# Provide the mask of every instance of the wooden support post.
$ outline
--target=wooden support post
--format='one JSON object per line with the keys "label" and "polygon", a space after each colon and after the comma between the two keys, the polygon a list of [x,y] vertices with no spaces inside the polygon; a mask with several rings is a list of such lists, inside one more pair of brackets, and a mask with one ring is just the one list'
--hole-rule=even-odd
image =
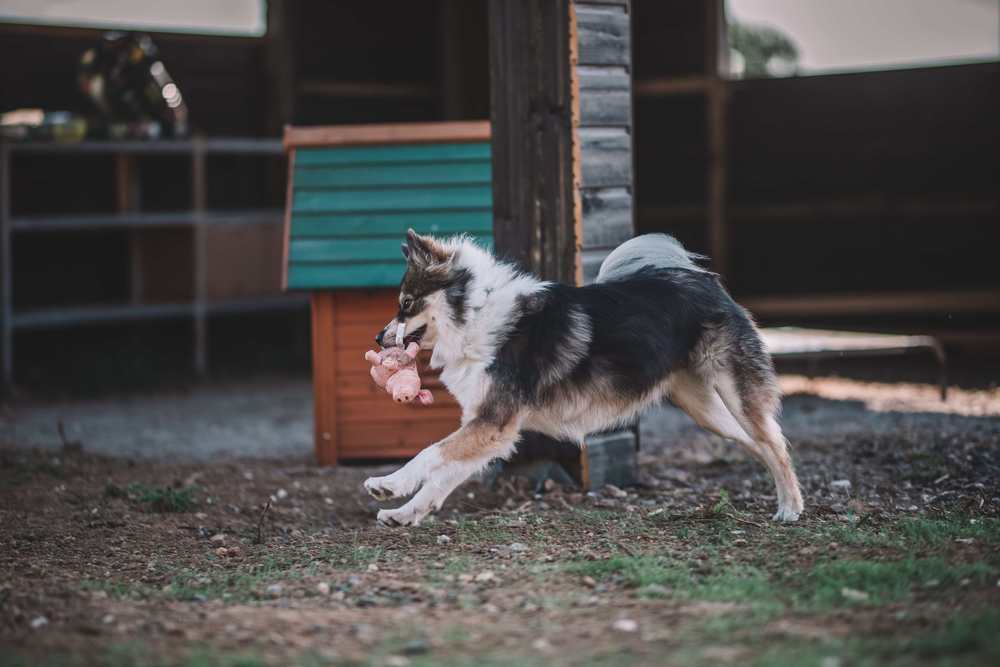
{"label": "wooden support post", "polygon": [[207,276],[207,230],[205,221],[201,217],[207,207],[206,147],[204,137],[195,137],[193,141],[192,154],[192,207],[196,220],[193,228],[194,280],[193,318],[194,336],[193,368],[197,376],[206,377],[208,370]]}
{"label": "wooden support post", "polygon": [[[576,27],[574,8],[571,0],[491,0],[489,5],[494,229],[494,243],[500,255],[512,260],[541,278],[577,285],[582,280],[581,255],[580,153],[576,129],[579,123],[579,104],[575,101]],[[531,433],[513,463],[521,463],[539,458],[557,460],[572,472],[578,474],[584,487],[589,487],[587,458],[579,452],[578,443],[563,443]]]}
{"label": "wooden support post", "polygon": [[570,17],[572,9],[570,0],[490,0],[489,10],[492,107],[494,239],[500,253],[546,279],[575,283],[578,258],[573,179],[573,133]]}
{"label": "wooden support post", "polygon": [[267,105],[268,115],[266,122],[268,133],[277,135],[281,133],[284,126],[293,123],[296,104],[296,74],[295,51],[296,39],[295,30],[298,20],[298,3],[294,0],[268,0],[267,5],[267,31],[265,49],[267,76],[271,93],[272,103]]}
{"label": "wooden support post", "polygon": [[724,276],[729,268],[729,235],[727,213],[727,115],[726,110],[727,98],[725,85],[720,82],[713,82],[709,87],[706,102],[708,109],[708,144],[709,148],[708,165],[708,217],[710,252],[713,269]]}
{"label": "wooden support post", "polygon": [[13,275],[11,241],[11,181],[10,177],[11,167],[11,157],[9,149],[5,142],[0,141],[0,394],[9,394],[13,387],[13,322],[12,279]]}
{"label": "wooden support post", "polygon": [[706,18],[706,45],[707,79],[706,98],[708,125],[708,226],[710,250],[714,269],[725,276],[729,268],[729,234],[727,212],[728,182],[728,116],[727,112],[728,102],[726,72],[728,65],[728,45],[725,0],[709,0]]}
{"label": "wooden support post", "polygon": [[338,380],[337,375],[336,352],[333,343],[335,335],[335,294],[331,292],[317,292],[311,295],[311,317],[314,399],[315,452],[318,465],[336,465],[338,460],[337,389]]}
{"label": "wooden support post", "polygon": [[[126,153],[116,153],[115,158],[116,206],[117,212],[122,214],[138,212],[141,199],[139,174],[136,165],[136,156]],[[142,262],[141,231],[131,228],[128,232],[129,260],[129,290],[131,303],[137,304],[142,301],[144,291]]]}

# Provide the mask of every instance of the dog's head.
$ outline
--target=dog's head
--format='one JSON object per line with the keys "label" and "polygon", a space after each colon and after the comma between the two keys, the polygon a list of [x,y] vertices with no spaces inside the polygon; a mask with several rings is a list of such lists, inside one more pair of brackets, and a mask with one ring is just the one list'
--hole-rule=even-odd
{"label": "dog's head", "polygon": [[445,318],[453,316],[452,307],[449,303],[449,290],[454,291],[457,282],[463,282],[464,272],[455,268],[455,248],[427,236],[423,236],[410,229],[407,234],[407,240],[402,246],[402,252],[407,261],[407,267],[400,286],[399,309],[395,317],[375,337],[376,342],[383,347],[388,347],[416,342],[424,349],[432,349],[437,340],[439,323]]}

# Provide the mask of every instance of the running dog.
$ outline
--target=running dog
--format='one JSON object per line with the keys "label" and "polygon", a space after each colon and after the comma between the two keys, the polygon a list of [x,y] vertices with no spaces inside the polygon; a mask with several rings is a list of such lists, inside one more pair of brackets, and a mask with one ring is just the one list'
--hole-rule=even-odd
{"label": "running dog", "polygon": [[778,420],[780,396],[772,361],[749,314],[732,299],[715,275],[695,264],[700,257],[687,252],[672,236],[659,234],[636,237],[615,248],[602,263],[595,284],[577,287],[539,280],[498,259],[466,237],[438,240],[409,231],[402,249],[408,265],[401,284],[398,313],[375,338],[383,347],[418,342],[423,349],[432,350],[431,366],[441,370],[441,379],[463,408],[460,429],[425,449],[392,475],[367,479],[363,487],[378,500],[413,497],[401,507],[379,511],[378,522],[388,525],[415,525],[438,508],[455,488],[493,460],[511,456],[522,430],[539,432],[561,440],[582,443],[586,435],[623,426],[646,407],[667,399],[688,413],[700,426],[737,443],[769,470],[777,490],[777,521],[796,521],[804,507],[799,485]]}

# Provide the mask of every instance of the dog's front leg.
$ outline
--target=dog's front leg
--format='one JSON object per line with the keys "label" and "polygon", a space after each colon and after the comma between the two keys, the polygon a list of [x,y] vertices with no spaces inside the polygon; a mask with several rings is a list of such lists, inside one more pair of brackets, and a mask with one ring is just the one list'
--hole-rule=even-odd
{"label": "dog's front leg", "polygon": [[411,495],[425,482],[431,471],[439,462],[440,457],[437,450],[447,439],[425,448],[415,457],[398,470],[387,476],[373,477],[366,479],[363,485],[366,491],[379,501],[385,501],[397,498],[401,498]]}
{"label": "dog's front leg", "polygon": [[[400,485],[412,483],[415,475],[421,475],[420,489],[410,501],[398,509],[383,510],[378,513],[378,521],[386,525],[418,525],[427,514],[440,508],[445,500],[455,488],[496,458],[506,458],[512,454],[517,440],[519,428],[518,420],[513,419],[503,426],[480,418],[473,420],[445,439],[426,449],[406,466],[386,479],[405,473],[399,479]],[[414,463],[413,470],[406,472]],[[372,489],[366,481],[366,488]]]}

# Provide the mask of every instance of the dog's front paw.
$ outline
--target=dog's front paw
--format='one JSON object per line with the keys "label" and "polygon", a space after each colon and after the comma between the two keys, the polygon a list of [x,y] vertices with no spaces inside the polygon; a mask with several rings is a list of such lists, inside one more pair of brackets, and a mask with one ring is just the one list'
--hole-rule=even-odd
{"label": "dog's front paw", "polygon": [[388,477],[372,477],[364,481],[363,485],[368,494],[379,501],[388,501],[398,496],[393,488],[391,482]]}
{"label": "dog's front paw", "polygon": [[363,484],[366,491],[376,500],[383,501],[402,498],[411,495],[416,489],[418,485],[416,480],[402,470],[387,476],[368,478]]}
{"label": "dog's front paw", "polygon": [[391,527],[418,526],[426,514],[418,512],[408,506],[404,506],[398,509],[380,510],[377,515],[377,520],[379,524]]}

